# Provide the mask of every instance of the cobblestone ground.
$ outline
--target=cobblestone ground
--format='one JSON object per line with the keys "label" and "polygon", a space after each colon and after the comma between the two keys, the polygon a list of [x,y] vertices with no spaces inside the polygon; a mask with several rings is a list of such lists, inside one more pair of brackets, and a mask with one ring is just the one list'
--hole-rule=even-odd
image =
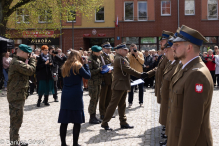
{"label": "cobblestone ground", "polygon": [[[139,108],[138,99],[138,93],[135,93],[135,97],[134,99],[132,108],[127,108],[126,112],[128,121],[129,124],[135,126],[134,129],[128,129],[124,130],[120,129],[119,121],[118,117],[118,113],[116,110],[116,118],[112,119],[108,124],[115,130],[107,132],[102,129],[99,125],[90,125],[88,122],[89,119],[88,110],[89,99],[88,92],[84,92],[84,97],[85,115],[86,123],[82,124],[79,142],[82,146],[150,146],[159,146],[161,127],[158,122],[159,116],[159,110],[160,106],[156,102],[156,98],[154,95],[154,89],[148,89],[144,94],[144,106]],[[51,95],[49,101],[51,106],[47,107],[42,104],[40,108],[36,108],[37,97],[36,93],[27,99],[25,104],[24,111],[24,115],[23,122],[22,126],[20,130],[20,134],[21,140],[25,140],[31,142],[30,146],[35,145],[43,146],[41,145],[50,146],[60,146],[59,129],[60,124],[57,123],[60,106],[60,102],[54,103]],[[8,104],[5,92],[1,92],[0,99],[0,114],[1,112],[0,120],[0,145],[6,146],[9,136],[9,115]],[[219,121],[218,117],[219,113],[219,90],[215,90],[212,103],[211,115],[211,119],[212,129],[214,140],[214,146],[219,146],[219,141],[217,135],[219,135]],[[73,140],[72,134],[73,124],[69,124],[66,138],[67,144],[72,146]],[[59,100],[61,96],[61,92],[59,90]]]}

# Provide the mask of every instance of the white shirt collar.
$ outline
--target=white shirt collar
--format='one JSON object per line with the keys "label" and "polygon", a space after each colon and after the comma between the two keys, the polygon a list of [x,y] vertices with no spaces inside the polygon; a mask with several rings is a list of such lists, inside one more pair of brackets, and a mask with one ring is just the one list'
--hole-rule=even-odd
{"label": "white shirt collar", "polygon": [[172,65],[176,60],[173,60],[171,64]]}
{"label": "white shirt collar", "polygon": [[187,65],[192,61],[200,56],[197,56],[195,57],[189,61],[185,64],[184,64],[182,68],[183,70],[186,66]]}

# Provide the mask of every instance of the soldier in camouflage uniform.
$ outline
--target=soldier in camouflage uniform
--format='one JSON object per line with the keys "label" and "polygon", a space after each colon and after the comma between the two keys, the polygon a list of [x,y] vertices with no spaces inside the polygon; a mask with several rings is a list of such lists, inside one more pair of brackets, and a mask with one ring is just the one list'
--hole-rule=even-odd
{"label": "soldier in camouflage uniform", "polygon": [[27,58],[28,60],[28,56],[32,51],[32,50],[29,46],[22,44],[21,44],[18,49],[17,56],[14,56],[9,67],[8,78],[8,82],[7,97],[9,104],[10,125],[10,142],[12,146],[25,146],[29,144],[18,144],[20,143],[19,136],[19,130],[21,126],[23,118],[23,109],[27,95],[27,92],[29,84],[29,76],[33,75],[35,71],[36,65],[35,61],[36,57],[31,55],[30,57],[29,64],[24,63]]}
{"label": "soldier in camouflage uniform", "polygon": [[91,75],[91,79],[88,80],[89,91],[89,95],[91,99],[90,98],[90,103],[88,109],[90,116],[89,124],[100,124],[101,121],[100,120],[96,118],[96,109],[98,101],[98,99],[100,95],[100,89],[102,82],[102,76],[101,72],[102,68],[101,66],[101,62],[99,58],[99,57],[101,54],[101,52],[102,48],[98,46],[94,46],[90,49],[92,49],[92,52],[88,59],[88,64],[90,69]]}

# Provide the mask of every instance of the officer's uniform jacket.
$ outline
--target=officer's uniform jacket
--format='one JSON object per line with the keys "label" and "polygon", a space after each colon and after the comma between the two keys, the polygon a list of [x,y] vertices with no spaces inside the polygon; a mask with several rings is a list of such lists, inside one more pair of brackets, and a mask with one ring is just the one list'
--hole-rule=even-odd
{"label": "officer's uniform jacket", "polygon": [[170,99],[169,94],[169,88],[171,80],[171,78],[177,66],[177,65],[179,62],[177,59],[172,65],[170,61],[170,65],[166,65],[168,66],[164,71],[162,84],[160,92],[161,98],[161,99],[160,116],[159,121],[161,125],[165,125],[166,126],[167,115],[168,111],[168,107],[169,97]]}
{"label": "officer's uniform jacket", "polygon": [[102,74],[100,73],[101,71],[101,61],[99,57],[95,55],[91,54],[88,59],[88,63],[91,74],[91,78],[88,81],[88,86],[92,86],[101,85],[102,83]]}
{"label": "officer's uniform jacket", "polygon": [[127,58],[122,56],[118,54],[117,53],[114,62],[114,67],[113,76],[114,76],[111,88],[113,89],[111,90],[129,90],[131,89],[130,76],[131,75],[136,77],[139,78],[141,77],[141,73],[136,71],[137,70],[132,69],[129,65],[128,59]]}
{"label": "officer's uniform jacket", "polygon": [[180,70],[175,76],[172,81],[170,86],[170,90],[172,98],[171,100],[170,111],[168,137],[168,141],[167,145],[170,146],[211,146],[213,145],[211,129],[210,122],[210,117],[209,117],[213,91],[214,84],[210,73],[204,62],[198,57],[193,60],[186,65],[185,68]]}
{"label": "officer's uniform jacket", "polygon": [[[111,85],[112,83],[112,71],[111,73],[107,73],[103,74],[103,78],[102,78],[104,83],[106,84],[104,85]],[[113,65],[109,55],[108,55],[104,53],[101,55],[105,63],[105,65],[111,64],[111,67]]]}
{"label": "officer's uniform jacket", "polygon": [[167,119],[165,127],[166,127],[165,133],[168,137],[169,125],[170,122],[169,121],[171,112],[170,108],[172,97],[172,92],[170,92],[171,90],[170,86],[172,85],[172,81],[175,80],[177,73],[181,70],[183,65],[182,64],[180,61],[176,66],[176,68],[171,78],[171,81],[169,85],[169,93],[168,108]]}
{"label": "officer's uniform jacket", "polygon": [[167,57],[164,55],[163,55],[160,60],[158,64],[158,67],[148,72],[147,72],[149,77],[151,77],[155,75],[155,96],[157,96],[157,102],[160,103],[161,103],[160,92],[161,83],[163,78],[163,72],[165,68],[168,61]]}
{"label": "officer's uniform jacket", "polygon": [[27,92],[29,85],[29,76],[31,76],[35,73],[36,67],[36,62],[34,58],[30,58],[29,63],[30,64],[26,64],[25,61],[27,59],[22,58],[18,56],[14,56],[9,66],[8,79],[7,92],[7,96],[8,102],[22,101],[26,101],[25,100],[27,96]]}

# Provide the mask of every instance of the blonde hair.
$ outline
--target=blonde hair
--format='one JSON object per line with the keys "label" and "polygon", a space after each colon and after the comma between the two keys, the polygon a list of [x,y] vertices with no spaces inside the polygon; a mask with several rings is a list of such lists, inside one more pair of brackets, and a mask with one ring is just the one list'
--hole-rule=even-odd
{"label": "blonde hair", "polygon": [[63,78],[65,77],[69,77],[70,75],[70,70],[72,69],[74,75],[76,75],[76,73],[79,74],[79,70],[82,66],[82,61],[83,63],[81,55],[79,52],[80,51],[72,50],[68,57],[68,58],[62,67],[62,74]]}

